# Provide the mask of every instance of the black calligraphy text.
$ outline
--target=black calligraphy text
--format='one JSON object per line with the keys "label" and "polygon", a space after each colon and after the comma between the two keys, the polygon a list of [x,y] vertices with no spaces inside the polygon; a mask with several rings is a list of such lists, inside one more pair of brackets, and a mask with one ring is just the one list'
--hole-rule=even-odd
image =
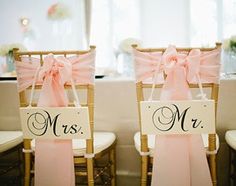
{"label": "black calligraphy text", "polygon": [[62,127],[63,129],[63,133],[66,134],[70,133],[71,134],[75,134],[80,132],[80,134],[83,134],[82,129],[82,127],[77,124],[68,124],[58,125],[61,114],[61,113],[54,115],[56,116],[51,116],[49,112],[45,110],[42,110],[42,112],[37,112],[30,114],[29,115],[27,121],[27,125],[30,132],[36,136],[42,136],[50,130],[51,130],[54,136],[59,137],[61,134],[58,133],[58,127]]}
{"label": "black calligraphy text", "polygon": [[187,126],[190,123],[188,122],[192,122],[191,123],[192,128],[198,128],[202,122],[202,121],[194,118],[190,121],[187,121],[186,122],[186,118],[187,114],[191,107],[188,107],[186,108],[181,112],[177,105],[173,104],[170,106],[164,106],[159,108],[155,110],[152,116],[152,121],[154,125],[158,130],[163,131],[170,131],[175,125],[180,123],[181,130],[185,132],[187,132],[188,131]]}

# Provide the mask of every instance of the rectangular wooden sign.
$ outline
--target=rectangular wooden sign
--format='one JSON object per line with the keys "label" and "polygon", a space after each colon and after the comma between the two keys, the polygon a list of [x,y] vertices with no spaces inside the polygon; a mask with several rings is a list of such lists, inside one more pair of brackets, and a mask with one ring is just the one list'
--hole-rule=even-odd
{"label": "rectangular wooden sign", "polygon": [[90,129],[88,107],[25,107],[20,109],[21,125],[22,127],[24,138],[36,138],[57,139],[87,139],[91,138],[91,134]]}
{"label": "rectangular wooden sign", "polygon": [[211,133],[215,133],[215,107],[214,100],[189,100],[187,101],[144,101],[140,102],[141,113],[142,131],[143,134],[192,134]]}

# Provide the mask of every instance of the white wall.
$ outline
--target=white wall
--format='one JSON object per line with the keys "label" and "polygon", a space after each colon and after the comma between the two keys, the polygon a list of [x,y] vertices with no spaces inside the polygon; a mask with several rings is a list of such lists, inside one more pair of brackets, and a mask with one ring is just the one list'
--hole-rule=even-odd
{"label": "white wall", "polygon": [[190,44],[189,37],[189,22],[190,18],[189,9],[189,0],[141,0],[141,32],[143,41],[146,46],[161,47],[168,46],[168,44],[174,44],[180,46],[186,46]]}
{"label": "white wall", "polygon": [[[82,49],[85,45],[83,44],[84,32],[84,0],[69,0],[59,1],[64,3],[68,6],[71,11],[72,16],[70,20],[63,23],[57,23],[53,21],[47,19],[47,11],[50,6],[58,1],[54,0],[33,0],[35,1],[29,0],[0,0],[0,44],[16,43],[17,42],[24,43],[29,50],[43,50],[78,49]],[[25,17],[30,18],[30,26],[32,30],[31,35],[25,38],[21,29],[20,22],[20,18]],[[66,34],[62,34],[63,29]]]}

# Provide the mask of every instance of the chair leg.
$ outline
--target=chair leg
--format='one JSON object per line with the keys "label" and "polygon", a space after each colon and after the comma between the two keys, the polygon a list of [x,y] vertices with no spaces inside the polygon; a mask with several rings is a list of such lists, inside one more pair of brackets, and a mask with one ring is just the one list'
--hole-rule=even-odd
{"label": "chair leg", "polygon": [[24,186],[30,186],[30,177],[31,163],[31,155],[32,154],[28,153],[23,154],[25,155],[25,171],[24,182]]}
{"label": "chair leg", "polygon": [[210,169],[211,175],[213,186],[216,186],[217,185],[216,172],[216,155],[215,154],[211,154],[210,156],[209,154],[209,159]]}
{"label": "chair leg", "polygon": [[230,174],[231,172],[230,176],[231,180],[232,178],[233,184],[235,186],[236,186],[236,154],[234,150],[232,149],[230,149],[231,155],[231,162],[230,160],[231,164],[231,168],[230,171],[231,169]]}
{"label": "chair leg", "polygon": [[94,186],[94,178],[93,163],[93,158],[88,158],[87,161],[87,165],[88,179],[88,186]]}
{"label": "chair leg", "polygon": [[148,164],[148,156],[142,156],[141,159],[141,186],[146,186],[147,184],[147,178]]}
{"label": "chair leg", "polygon": [[231,163],[232,159],[231,160],[232,156],[231,152],[232,154],[231,149],[229,146],[228,150],[229,148],[228,154],[229,152],[229,158],[228,171],[228,186],[232,185],[231,184]]}
{"label": "chair leg", "polygon": [[22,162],[23,159],[22,154],[22,145],[20,145],[20,149],[19,147],[17,151],[18,155],[18,174],[20,185],[23,185],[23,181],[22,176],[23,176],[22,171],[22,165],[23,167]]}
{"label": "chair leg", "polygon": [[116,184],[116,156],[115,147],[110,151],[109,156],[109,157],[111,164],[110,170],[111,178],[111,186],[115,186]]}

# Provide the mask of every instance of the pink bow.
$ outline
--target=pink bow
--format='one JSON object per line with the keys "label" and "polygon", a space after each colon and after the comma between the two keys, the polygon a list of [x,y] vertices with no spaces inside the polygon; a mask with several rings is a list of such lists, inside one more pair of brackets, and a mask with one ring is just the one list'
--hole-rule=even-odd
{"label": "pink bow", "polygon": [[44,63],[39,72],[39,77],[38,79],[43,82],[43,84],[38,103],[38,105],[43,106],[49,106],[53,107],[58,106],[66,106],[68,103],[67,95],[65,93],[64,88],[64,84],[72,80],[72,66],[69,60],[68,60],[64,57],[60,57],[56,58],[51,54],[50,54],[44,58]]}
{"label": "pink bow", "polygon": [[163,64],[164,62],[164,71],[167,76],[166,80],[163,87],[161,96],[160,100],[176,100],[191,99],[191,95],[186,78],[186,65],[187,63],[186,58],[186,54],[181,54],[177,52],[174,46],[169,46],[164,53],[162,59]]}
{"label": "pink bow", "polygon": [[[91,51],[91,52],[83,54],[77,56],[63,57],[57,57],[56,60],[61,62],[62,61],[71,63],[72,77],[75,84],[94,84],[95,62],[94,64],[95,58],[95,51]],[[16,64],[17,77],[18,85],[18,91],[20,92],[32,85],[34,78],[34,76],[37,70],[40,65],[40,59],[32,57],[22,57],[20,62],[17,61]],[[42,77],[41,80],[38,77],[36,84],[42,84]],[[44,58],[48,61],[49,56],[48,56]],[[66,83],[70,84],[70,81],[66,82]]]}
{"label": "pink bow", "polygon": [[176,65],[180,67],[185,67],[185,72],[184,74],[188,83],[198,84],[197,75],[198,73],[202,83],[219,83],[220,61],[220,49],[216,49],[212,51],[202,52],[198,49],[194,49],[190,51],[188,55],[183,53],[184,54],[179,54],[176,50],[174,46],[169,46],[163,55],[161,52],[141,52],[137,50],[133,50],[134,55],[135,67],[136,82],[152,83],[152,78],[156,72],[158,74],[158,78],[156,80],[156,84],[163,84],[164,82],[163,74],[165,73],[167,74]]}

